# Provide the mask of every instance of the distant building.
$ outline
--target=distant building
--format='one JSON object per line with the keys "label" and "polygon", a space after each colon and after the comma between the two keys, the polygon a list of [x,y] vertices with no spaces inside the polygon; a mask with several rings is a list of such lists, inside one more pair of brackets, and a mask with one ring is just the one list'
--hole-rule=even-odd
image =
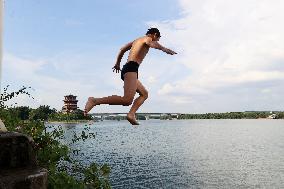
{"label": "distant building", "polygon": [[65,96],[64,95],[65,99],[63,100],[64,102],[64,106],[62,107],[62,111],[63,113],[67,113],[72,112],[78,109],[77,102],[79,101],[77,100],[76,99],[77,96],[71,95],[72,94]]}

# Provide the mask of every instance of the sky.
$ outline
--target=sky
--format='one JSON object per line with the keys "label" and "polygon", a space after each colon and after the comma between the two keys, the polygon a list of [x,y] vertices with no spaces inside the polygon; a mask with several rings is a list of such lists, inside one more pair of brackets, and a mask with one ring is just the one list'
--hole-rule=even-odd
{"label": "sky", "polygon": [[[284,91],[284,25],[282,24],[284,16],[284,0],[201,0],[146,0],[142,1],[124,0],[82,0],[23,0],[6,0],[4,6],[3,62],[1,80],[1,88],[10,85],[9,91],[17,90],[24,86],[33,87],[29,91],[34,99],[22,94],[8,103],[35,108],[41,105],[47,105],[58,110],[62,109],[64,96],[72,94],[77,96],[79,109],[83,109],[88,96],[100,97],[114,95],[123,95],[123,83],[119,74],[112,72],[119,49],[125,44],[145,34],[149,27],[158,27],[162,36],[160,40],[161,44],[176,51],[177,55],[172,56],[152,48],[139,68],[139,79],[149,92],[149,97],[137,112],[158,112],[193,113],[250,111],[284,111],[283,95]],[[115,112],[128,112],[131,107],[123,106],[100,105],[94,108],[90,113]],[[127,52],[121,63],[121,68],[127,61]]]}

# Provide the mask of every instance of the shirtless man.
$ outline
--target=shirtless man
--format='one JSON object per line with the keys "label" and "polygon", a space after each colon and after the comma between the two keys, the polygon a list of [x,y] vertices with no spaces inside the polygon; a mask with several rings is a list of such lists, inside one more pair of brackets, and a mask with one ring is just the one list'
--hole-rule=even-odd
{"label": "shirtless man", "polygon": [[[138,79],[138,69],[144,58],[148,52],[150,47],[161,50],[166,53],[171,55],[178,54],[170,49],[164,47],[158,43],[161,36],[159,30],[156,28],[149,28],[145,36],[139,38],[127,44],[121,48],[119,53],[117,59],[116,63],[112,69],[118,73],[121,71],[121,79],[124,81],[124,96],[119,96],[115,95],[99,98],[89,97],[87,102],[85,106],[84,115],[86,116],[87,114],[94,106],[102,104],[117,105],[129,106],[133,103],[132,107],[127,115],[127,119],[132,125],[136,125],[140,124],[136,121],[135,114],[138,109],[144,102],[148,97],[148,92],[142,84]],[[120,63],[124,53],[129,50],[130,50],[127,62],[123,67],[122,70],[120,68]],[[136,91],[140,96],[133,101]]]}

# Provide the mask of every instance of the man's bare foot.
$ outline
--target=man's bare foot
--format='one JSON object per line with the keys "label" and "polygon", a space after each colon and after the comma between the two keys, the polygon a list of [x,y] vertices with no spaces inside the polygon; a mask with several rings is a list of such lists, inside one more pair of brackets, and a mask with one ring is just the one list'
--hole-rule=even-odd
{"label": "man's bare foot", "polygon": [[96,104],[96,99],[93,97],[89,97],[87,102],[86,103],[84,111],[84,116],[87,116],[87,114]]}
{"label": "man's bare foot", "polygon": [[129,113],[127,115],[127,120],[133,125],[139,125],[139,124],[136,119],[135,116],[135,114]]}

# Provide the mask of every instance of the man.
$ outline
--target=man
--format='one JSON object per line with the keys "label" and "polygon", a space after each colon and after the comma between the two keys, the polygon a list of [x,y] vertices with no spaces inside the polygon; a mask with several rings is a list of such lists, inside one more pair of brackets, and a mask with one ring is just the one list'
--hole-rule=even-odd
{"label": "man", "polygon": [[[136,125],[140,124],[136,121],[135,114],[138,109],[144,102],[148,97],[148,92],[142,84],[138,79],[138,69],[144,58],[148,52],[149,48],[153,48],[161,50],[166,53],[171,55],[178,54],[170,49],[164,47],[158,43],[161,36],[159,30],[156,28],[149,28],[145,36],[138,38],[122,47],[118,55],[116,63],[112,69],[118,73],[121,71],[121,79],[124,81],[124,96],[119,96],[115,95],[99,98],[89,97],[85,107],[84,115],[86,116],[87,114],[94,106],[102,104],[117,105],[129,106],[133,103],[132,107],[127,115],[127,119],[132,125]],[[120,63],[124,53],[129,50],[130,50],[127,62],[123,67],[122,70],[120,68]],[[133,101],[136,91],[140,96]]]}

